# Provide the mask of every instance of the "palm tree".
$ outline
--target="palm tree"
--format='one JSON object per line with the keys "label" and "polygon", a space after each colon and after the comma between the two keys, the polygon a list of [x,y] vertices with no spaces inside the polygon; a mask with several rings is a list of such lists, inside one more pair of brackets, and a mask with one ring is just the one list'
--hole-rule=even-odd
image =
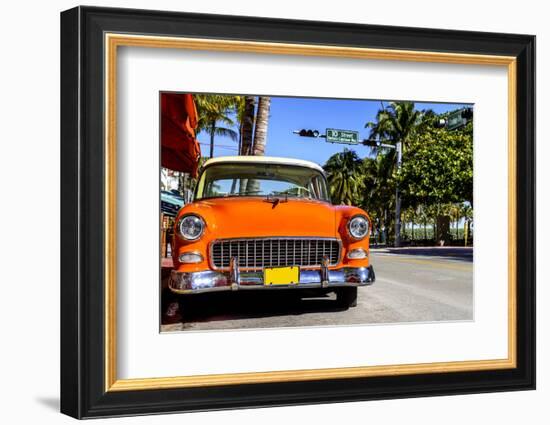
{"label": "palm tree", "polygon": [[253,133],[255,118],[255,100],[254,96],[245,96],[240,98],[236,108],[237,117],[239,124],[239,155],[248,155],[250,154],[253,138]]}
{"label": "palm tree", "polygon": [[[234,109],[238,124],[238,155],[249,155],[251,150],[253,139],[253,135],[255,116],[255,96],[235,96]],[[246,179],[242,179],[238,180],[234,179],[231,188],[231,193],[235,192],[238,183],[240,188],[246,188],[247,183]]]}
{"label": "palm tree", "polygon": [[369,138],[403,143],[404,151],[408,142],[417,127],[422,124],[424,115],[429,116],[431,112],[416,110],[414,102],[390,102],[388,106],[379,110],[376,116],[376,122],[368,122],[364,127],[370,129],[370,133]]}
{"label": "palm tree", "polygon": [[254,134],[254,140],[252,148],[253,155],[258,155],[263,156],[265,152],[266,143],[267,139],[267,132],[271,99],[270,97],[265,97],[261,96],[263,97],[259,97],[255,127]]}
{"label": "palm tree", "polygon": [[[416,127],[422,123],[423,112],[416,110],[413,102],[390,102],[387,108],[382,104],[382,108],[377,113],[376,118],[376,122],[370,122],[366,123],[365,128],[370,128],[370,133],[369,138],[386,142],[390,141],[396,143],[396,149],[393,149],[389,155],[393,163],[399,162],[398,169],[400,166],[401,156],[396,156],[400,151],[405,152],[411,137],[414,134]],[[395,204],[396,211],[395,232],[395,247],[400,245],[401,222],[400,218],[401,214],[401,199],[399,193],[399,187],[396,185]]]}
{"label": "palm tree", "polygon": [[363,170],[362,161],[354,151],[347,149],[330,157],[324,167],[327,174],[327,178],[329,185],[330,194],[333,202],[337,204],[355,205],[359,204],[359,192],[363,187]]}
{"label": "palm tree", "polygon": [[470,236],[471,232],[471,225],[473,217],[473,209],[471,204],[467,203],[463,203],[461,209],[461,214],[463,218],[464,216],[465,222],[465,233],[464,237],[465,241],[465,245],[467,245],[467,240]]}
{"label": "palm tree", "polygon": [[455,237],[458,242],[459,239],[459,223],[461,216],[462,208],[461,204],[452,204],[449,208],[449,213],[455,223]]}
{"label": "palm tree", "polygon": [[[259,97],[255,123],[253,144],[248,149],[252,155],[259,156],[264,156],[267,139],[267,134],[271,97]],[[246,192],[251,193],[257,192],[260,187],[258,180],[254,179],[249,179],[246,184]]]}
{"label": "palm tree", "polygon": [[371,212],[378,218],[377,222],[378,233],[383,235],[383,242],[387,244],[387,230],[391,227],[388,212],[392,205],[394,200],[393,196],[395,192],[395,182],[392,177],[392,173],[394,165],[389,156],[380,153],[374,158],[365,158],[363,162],[364,186],[365,189],[363,193],[362,207]]}
{"label": "palm tree", "polygon": [[423,226],[423,238],[426,242],[428,240],[427,227],[428,223],[430,223],[430,212],[426,205],[422,204],[417,207],[416,214]]}
{"label": "palm tree", "polygon": [[415,237],[415,229],[416,213],[416,209],[412,207],[408,207],[404,212],[403,216],[405,221],[404,225],[405,229],[405,234],[407,234],[407,224],[410,224],[410,241],[414,243]]}
{"label": "palm tree", "polygon": [[242,133],[244,117],[245,101],[245,96],[235,96],[234,99],[233,111],[235,115],[238,135],[237,137],[238,143],[238,147],[237,151],[240,156],[242,141]]}
{"label": "palm tree", "polygon": [[195,101],[199,118],[198,123],[198,131],[204,131],[210,135],[210,158],[214,157],[214,142],[215,136],[222,136],[229,137],[232,141],[237,141],[237,132],[231,128],[236,125],[230,115],[237,101],[236,96],[212,95],[195,95]]}

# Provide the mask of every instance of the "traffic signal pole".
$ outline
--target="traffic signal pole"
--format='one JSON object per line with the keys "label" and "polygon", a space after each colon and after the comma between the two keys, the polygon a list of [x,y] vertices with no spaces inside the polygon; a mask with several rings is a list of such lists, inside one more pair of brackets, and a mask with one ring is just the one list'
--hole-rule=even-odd
{"label": "traffic signal pole", "polygon": [[[400,183],[396,182],[396,195],[395,218],[395,237],[394,246],[398,248],[401,244],[401,200],[399,188],[399,184]],[[398,173],[400,171],[402,164],[402,142],[398,141],[395,146],[396,152],[396,159]]]}
{"label": "traffic signal pole", "polygon": [[[328,142],[335,143],[349,144],[353,145],[360,144],[377,148],[396,149],[396,165],[398,173],[401,169],[402,165],[402,140],[359,139],[359,131],[347,130],[327,129],[326,134],[320,134],[319,130],[307,129],[296,130],[292,132],[302,137],[323,138]],[[473,107],[468,107],[456,111],[445,117],[437,119],[434,124],[434,128],[446,128],[450,130],[454,130],[464,126],[473,119]],[[400,193],[399,184],[397,181],[395,196],[395,237],[394,246],[397,247],[401,246],[401,198]],[[384,143],[385,142],[392,142],[392,144]]]}
{"label": "traffic signal pole", "polygon": [[[366,139],[361,143],[364,145],[376,147],[380,147],[390,149],[396,149],[396,167],[399,173],[402,166],[402,141],[398,140],[390,140],[396,144],[391,144],[383,143],[378,140],[374,140]],[[399,184],[400,183],[396,182],[395,207],[395,234],[394,247],[401,247],[401,198],[400,193]]]}
{"label": "traffic signal pole", "polygon": [[[361,144],[377,148],[396,149],[396,165],[398,172],[401,170],[402,162],[402,141],[390,140],[383,140],[386,141],[393,142],[394,144],[383,143],[383,141],[370,139],[358,140],[354,143],[350,143],[344,140],[339,142],[346,144]],[[401,197],[398,183],[396,183],[395,220],[395,237],[394,246],[397,247],[401,246]],[[293,133],[302,137],[321,138],[327,139],[327,134],[320,134],[319,130],[303,129],[293,131]],[[349,132],[358,134],[358,132],[349,131]],[[343,130],[335,130],[339,132]]]}

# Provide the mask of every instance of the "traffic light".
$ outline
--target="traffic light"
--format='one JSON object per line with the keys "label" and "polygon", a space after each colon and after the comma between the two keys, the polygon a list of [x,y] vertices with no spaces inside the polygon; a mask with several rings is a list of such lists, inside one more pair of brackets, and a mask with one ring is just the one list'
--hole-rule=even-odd
{"label": "traffic light", "polygon": [[366,146],[374,147],[378,147],[380,146],[380,142],[376,140],[368,139],[364,139],[366,140],[363,140],[362,144]]}
{"label": "traffic light", "polygon": [[319,137],[320,134],[318,130],[305,129],[301,129],[298,133],[300,137],[311,137],[315,138]]}
{"label": "traffic light", "polygon": [[469,120],[473,118],[473,109],[471,108],[466,108],[462,110],[461,115],[463,119]]}

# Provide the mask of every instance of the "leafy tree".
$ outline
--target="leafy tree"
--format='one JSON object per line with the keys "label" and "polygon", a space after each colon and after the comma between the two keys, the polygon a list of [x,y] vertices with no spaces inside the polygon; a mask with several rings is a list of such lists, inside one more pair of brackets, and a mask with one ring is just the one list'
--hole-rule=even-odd
{"label": "leafy tree", "polygon": [[[386,143],[391,142],[396,143],[400,143],[402,151],[405,152],[411,139],[414,137],[418,129],[426,126],[428,121],[424,119],[425,111],[416,110],[413,102],[390,102],[387,108],[382,103],[382,108],[377,113],[375,122],[369,122],[364,126],[370,129],[370,133],[369,138],[378,140]],[[386,164],[389,168],[388,173],[395,168],[396,161],[397,149],[393,149],[386,155],[389,160]],[[396,228],[395,243],[399,247],[400,231]],[[396,204],[396,214],[400,214],[401,206],[400,202]],[[431,117],[434,114],[426,114]]]}
{"label": "leafy tree", "polygon": [[408,151],[404,155],[402,169],[396,177],[402,190],[404,203],[408,206],[416,207],[421,204],[430,205],[440,205],[450,203],[456,203],[469,202],[472,206],[473,196],[473,141],[470,123],[469,127],[462,131],[452,131],[430,128],[410,139]]}
{"label": "leafy tree", "polygon": [[448,238],[449,205],[467,202],[471,205],[473,196],[472,131],[471,123],[461,130],[434,129],[434,122],[441,117],[430,110],[416,111],[413,102],[390,102],[386,108],[383,104],[377,114],[375,122],[369,122],[364,126],[370,129],[369,138],[389,143],[401,141],[403,151],[402,168],[399,173],[396,166],[396,150],[384,152],[380,149],[375,160],[365,159],[364,193],[362,206],[367,209],[380,228],[388,229],[391,239],[393,227],[390,223],[394,220],[393,208],[395,208],[395,188],[399,185],[406,226],[407,220],[421,222],[424,227],[424,238],[428,239],[427,226],[431,221],[431,217],[437,217],[438,232]]}
{"label": "leafy tree", "polygon": [[421,204],[435,207],[437,236],[435,241],[447,243],[450,239],[449,227],[451,214],[448,205],[467,202],[472,206],[473,194],[473,142],[471,124],[464,129],[459,131],[450,131],[443,129],[428,128],[410,139],[408,150],[404,155],[402,168],[396,176],[397,181],[400,186],[404,205],[415,208]]}

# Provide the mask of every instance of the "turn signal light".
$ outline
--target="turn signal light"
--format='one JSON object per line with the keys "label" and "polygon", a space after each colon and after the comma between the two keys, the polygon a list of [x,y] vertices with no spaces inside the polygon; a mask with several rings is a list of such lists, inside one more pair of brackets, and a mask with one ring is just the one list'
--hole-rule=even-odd
{"label": "turn signal light", "polygon": [[184,252],[186,253],[181,253],[179,257],[179,262],[182,263],[190,264],[199,263],[203,261],[203,258],[201,254],[192,252]]}
{"label": "turn signal light", "polygon": [[361,248],[357,248],[359,249],[354,249],[348,252],[347,257],[349,259],[364,259],[368,257],[368,256],[367,252],[363,249]]}

